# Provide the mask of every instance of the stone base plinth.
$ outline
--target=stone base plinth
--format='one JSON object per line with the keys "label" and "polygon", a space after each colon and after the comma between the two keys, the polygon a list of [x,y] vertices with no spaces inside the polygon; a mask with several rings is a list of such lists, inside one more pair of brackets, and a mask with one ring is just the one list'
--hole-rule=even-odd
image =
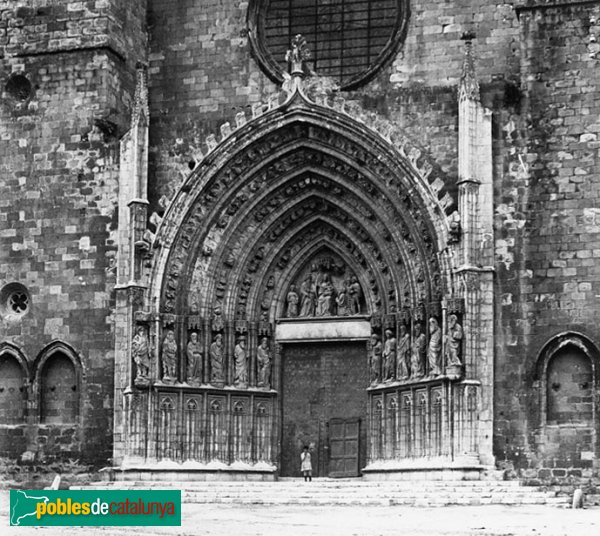
{"label": "stone base plinth", "polygon": [[401,480],[415,481],[434,480],[478,480],[487,479],[490,468],[480,464],[476,458],[466,458],[462,460],[450,460],[442,458],[438,459],[420,459],[377,462],[373,462],[362,470],[364,480],[382,480],[386,481]]}
{"label": "stone base plinth", "polygon": [[182,463],[167,460],[159,461],[153,461],[127,458],[120,466],[109,468],[103,470],[103,480],[108,481],[176,482],[211,481],[276,481],[276,466],[266,462],[251,463],[239,462],[228,465],[219,461],[204,463],[189,461]]}
{"label": "stone base plinth", "polygon": [[133,469],[112,468],[114,469],[105,472],[105,478],[110,481],[121,482],[195,482],[236,481],[245,482],[276,481],[275,471],[247,471],[225,470],[168,470],[146,469],[139,468]]}

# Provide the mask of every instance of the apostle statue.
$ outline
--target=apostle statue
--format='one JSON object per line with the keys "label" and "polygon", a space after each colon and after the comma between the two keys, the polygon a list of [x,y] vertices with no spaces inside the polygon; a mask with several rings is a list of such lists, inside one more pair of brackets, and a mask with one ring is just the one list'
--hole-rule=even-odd
{"label": "apostle statue", "polygon": [[427,356],[430,376],[439,376],[441,373],[441,359],[442,337],[442,333],[438,322],[436,318],[432,317],[429,320],[429,325],[430,337],[427,352]]}
{"label": "apostle statue", "polygon": [[150,369],[150,345],[145,326],[138,326],[137,331],[132,341],[132,356],[136,366],[136,374],[135,383],[147,383],[149,379]]}
{"label": "apostle statue", "polygon": [[396,362],[397,342],[392,329],[385,329],[385,336],[386,338],[382,355],[383,361],[383,381],[389,381],[394,379]]}
{"label": "apostle statue", "polygon": [[315,290],[313,286],[312,278],[309,274],[302,283],[300,290],[300,300],[301,304],[300,317],[311,317],[315,315]]}
{"label": "apostle statue", "polygon": [[168,382],[174,382],[177,378],[177,350],[178,352],[177,344],[174,337],[174,333],[172,329],[168,329],[162,345],[162,357],[163,381]]}
{"label": "apostle statue", "polygon": [[424,360],[426,345],[426,337],[422,330],[421,324],[417,322],[414,328],[414,335],[412,343],[411,356],[411,378],[418,378],[424,376]]}
{"label": "apostle statue", "polygon": [[400,324],[400,338],[398,344],[397,366],[396,377],[398,379],[407,379],[410,375],[410,361],[411,357],[410,338],[405,324]]}
{"label": "apostle statue", "polygon": [[211,382],[216,385],[223,384],[224,382],[224,372],[223,367],[224,363],[223,346],[223,337],[221,333],[217,333],[210,347]]}
{"label": "apostle statue", "polygon": [[375,385],[381,382],[381,378],[382,345],[377,334],[373,334],[371,338],[371,361],[370,365],[371,379],[371,384]]}
{"label": "apostle statue", "polygon": [[248,366],[247,361],[246,340],[243,336],[239,338],[234,350],[234,361],[235,367],[234,384],[235,386],[244,388],[248,386]]}
{"label": "apostle statue", "polygon": [[187,345],[186,351],[187,359],[187,382],[191,384],[198,384],[202,383],[202,352],[200,344],[198,340],[198,333],[194,332],[190,334],[190,339]]}
{"label": "apostle statue", "polygon": [[450,314],[448,318],[448,324],[447,329],[445,350],[446,356],[446,366],[462,366],[461,356],[461,345],[463,337],[463,331],[462,327],[458,322],[458,317],[454,314]]}
{"label": "apostle statue", "polygon": [[257,349],[257,365],[258,371],[257,386],[269,389],[270,387],[271,361],[271,357],[267,337],[263,337],[260,344]]}
{"label": "apostle statue", "polygon": [[298,294],[296,290],[296,286],[292,284],[289,291],[287,295],[287,303],[286,318],[293,318],[298,316],[298,310],[299,298]]}

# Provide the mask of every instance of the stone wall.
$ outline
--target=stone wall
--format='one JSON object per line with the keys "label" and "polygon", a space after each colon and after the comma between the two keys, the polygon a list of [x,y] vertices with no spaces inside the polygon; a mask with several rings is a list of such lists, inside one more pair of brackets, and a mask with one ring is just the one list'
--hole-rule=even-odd
{"label": "stone wall", "polygon": [[[112,0],[75,2],[12,2],[0,12],[2,103],[0,107],[0,174],[2,178],[2,197],[0,201],[0,286],[15,282],[24,286],[29,294],[29,309],[24,315],[15,315],[5,304],[0,322],[0,343],[10,343],[11,356],[19,355],[22,360],[27,411],[21,423],[1,427],[0,453],[15,455],[31,450],[40,458],[71,457],[104,464],[111,450],[113,363],[113,328],[111,314],[113,298],[118,164],[118,140],[126,128],[133,91],[135,61],[144,59],[141,47],[144,40],[141,30],[145,16],[143,3]],[[63,396],[59,385],[53,392],[55,410],[51,419],[43,419],[44,374],[59,351],[74,361],[76,384],[66,386]],[[72,406],[75,392],[78,406],[64,412],[66,403]],[[69,417],[76,410],[76,419]]]}
{"label": "stone wall", "polygon": [[599,230],[597,219],[600,189],[598,185],[598,82],[595,36],[599,8],[588,5],[525,9],[520,12],[522,61],[521,68],[523,99],[520,109],[506,110],[502,118],[505,156],[503,174],[496,179],[497,321],[501,325],[496,350],[496,413],[495,452],[500,463],[505,460],[530,476],[539,474],[543,480],[571,475],[591,475],[597,463],[592,453],[598,450],[597,438],[579,426],[580,405],[598,405],[598,378],[578,379],[568,400],[573,412],[571,418],[556,425],[552,420],[549,391],[564,389],[568,379],[551,380],[551,368],[540,367],[543,348],[555,337],[570,332],[579,333],[592,347],[586,361],[597,369],[598,323],[600,312],[596,305],[600,272],[596,258],[600,253]]}
{"label": "stone wall", "polygon": [[[1,349],[23,364],[27,410],[22,422],[0,428],[0,451],[14,454],[27,450],[78,455],[92,443],[95,460],[107,457],[111,447],[115,231],[117,224],[118,139],[128,128],[136,61],[145,61],[145,24],[149,25],[150,149],[149,195],[153,210],[162,211],[161,196],[171,197],[206,147],[206,136],[219,132],[219,125],[267,98],[276,88],[253,60],[247,35],[246,0],[148,0],[96,0],[57,2],[38,0],[0,7],[0,54],[2,94],[0,109],[0,173],[3,181],[0,202],[0,287],[15,281],[25,286],[32,300],[26,315],[2,314],[0,342],[15,345]],[[599,9],[588,3],[534,8],[537,2],[491,3],[481,0],[458,0],[442,4],[413,0],[406,41],[395,58],[365,87],[343,96],[401,127],[443,170],[452,192],[457,175],[457,89],[464,52],[460,36],[465,30],[475,30],[474,50],[484,105],[493,110],[496,255],[495,455],[499,462],[524,471],[594,471],[589,453],[599,445],[563,447],[545,426],[548,383],[539,357],[552,337],[573,331],[590,344],[589,360],[596,359],[599,277],[596,259],[600,254],[600,219],[598,174],[598,60],[600,53]],[[63,428],[39,424],[42,365],[59,341],[78,368],[80,420]],[[597,405],[598,372],[587,389]]]}

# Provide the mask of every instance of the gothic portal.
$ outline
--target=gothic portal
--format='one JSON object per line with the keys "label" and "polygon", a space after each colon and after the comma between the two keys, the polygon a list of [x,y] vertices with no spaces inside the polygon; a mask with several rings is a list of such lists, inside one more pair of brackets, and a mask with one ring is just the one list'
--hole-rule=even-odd
{"label": "gothic portal", "polygon": [[[124,279],[147,278],[144,286],[124,285],[121,301],[122,314],[131,321],[116,348],[123,407],[116,411],[116,456],[125,469],[153,468],[166,464],[199,470],[246,471],[291,476],[299,474],[297,458],[305,444],[311,449],[317,476],[353,476],[425,466],[436,469],[478,468],[490,458],[490,389],[489,355],[478,353],[492,333],[481,292],[490,282],[490,272],[483,265],[478,242],[476,266],[469,264],[474,237],[469,217],[481,200],[481,181],[466,180],[456,201],[444,189],[442,171],[387,122],[371,126],[356,120],[319,79],[305,79],[302,69],[296,69],[282,91],[254,109],[252,119],[238,113],[235,129],[228,123],[221,128],[221,141],[208,140],[210,151],[181,185],[153,236],[153,251],[141,262],[136,254],[145,241],[134,230],[129,239],[132,261],[122,263]],[[132,221],[145,218],[143,195],[134,192],[128,205]],[[464,163],[468,171],[485,147],[470,143]],[[125,140],[123,160],[136,162],[138,147]],[[480,104],[466,96],[463,104],[481,115]],[[465,206],[459,222],[457,202]]]}

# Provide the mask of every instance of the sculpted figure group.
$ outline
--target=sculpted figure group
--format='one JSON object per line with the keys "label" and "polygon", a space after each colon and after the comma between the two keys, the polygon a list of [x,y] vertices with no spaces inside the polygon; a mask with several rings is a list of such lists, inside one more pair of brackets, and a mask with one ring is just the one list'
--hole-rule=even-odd
{"label": "sculpted figure group", "polygon": [[[207,382],[217,387],[223,387],[227,381],[225,371],[225,348],[222,332],[214,333],[208,352],[206,375],[204,369],[203,349],[197,332],[191,332],[188,341],[180,353],[173,329],[166,329],[160,348],[160,378],[163,383],[177,383],[182,375],[182,382],[197,386]],[[138,326],[131,345],[132,359],[135,364],[135,376],[134,383],[139,387],[149,386],[151,377],[152,350],[148,335],[148,327]],[[235,344],[231,361],[233,386],[246,389],[249,385],[249,357],[245,336],[240,336]],[[270,389],[271,371],[271,355],[268,337],[262,337],[256,348],[256,387]],[[180,371],[180,358],[185,359],[185,367]]]}
{"label": "sculpted figure group", "polygon": [[[429,338],[425,334],[421,323],[415,321],[411,338],[408,328],[405,324],[400,324],[398,328],[398,339],[396,339],[395,330],[388,328],[384,331],[385,340],[382,344],[379,334],[373,334],[371,338],[370,373],[371,386],[396,380],[402,381],[427,377],[436,377],[444,374],[444,367],[453,366],[462,366],[462,357],[461,350],[462,346],[463,330],[458,321],[457,315],[451,314],[448,318],[446,334],[442,334],[442,330],[437,319],[433,317],[428,320]],[[444,354],[442,357],[442,340],[444,344]]]}
{"label": "sculpted figure group", "polygon": [[305,317],[344,316],[361,314],[363,297],[362,289],[356,276],[351,276],[344,279],[340,287],[336,288],[329,274],[310,274],[306,276],[300,285],[299,291],[294,283],[290,287],[286,297],[286,318]]}

